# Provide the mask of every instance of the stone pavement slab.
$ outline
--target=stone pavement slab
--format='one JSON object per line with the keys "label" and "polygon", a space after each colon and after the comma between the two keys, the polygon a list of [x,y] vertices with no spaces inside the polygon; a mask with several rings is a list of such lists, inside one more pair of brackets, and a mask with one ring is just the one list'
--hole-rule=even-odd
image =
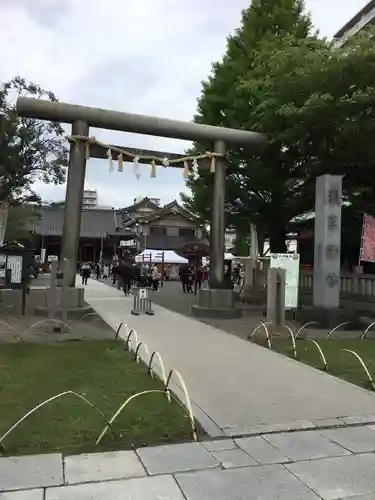
{"label": "stone pavement slab", "polygon": [[[227,427],[223,428],[224,435],[228,437],[232,437],[246,435],[258,435],[272,433],[276,433],[285,431],[296,430],[300,430],[315,429],[316,427],[312,421],[285,421],[281,422],[253,425],[248,425],[244,426],[238,425]],[[340,424],[343,425],[343,422]]]}
{"label": "stone pavement slab", "polygon": [[224,450],[220,451],[212,452],[213,457],[225,468],[240,467],[259,465],[259,463],[243,451],[237,448],[237,449]]}
{"label": "stone pavement slab", "polygon": [[375,464],[375,454],[364,454],[362,455],[353,455],[335,458],[331,458],[286,464],[285,467],[319,495],[324,500],[346,499],[358,495],[375,494],[375,482],[374,478]]}
{"label": "stone pavement slab", "polygon": [[375,494],[372,494],[368,495],[363,495],[352,497],[348,497],[342,498],[339,500],[375,500]]}
{"label": "stone pavement slab", "polygon": [[139,448],[137,452],[149,475],[173,473],[179,471],[187,471],[203,469],[219,466],[219,462],[199,443],[181,443],[181,444]]}
{"label": "stone pavement slab", "polygon": [[95,481],[102,481],[140,477],[146,476],[147,474],[139,459],[134,451],[120,451],[100,453],[83,454],[79,455],[65,457],[64,461],[65,469],[65,483],[71,484]]}
{"label": "stone pavement slab", "polygon": [[263,438],[278,449],[284,454],[289,457],[294,461],[339,456],[351,454],[350,452],[338,445],[333,443],[316,431],[310,431],[308,432],[297,432],[278,434],[265,435]]}
{"label": "stone pavement slab", "polygon": [[175,477],[181,488],[187,500],[240,500],[251,499],[274,500],[318,500],[318,496],[299,480],[280,465],[254,467],[222,470],[201,471],[193,473],[177,474]]}
{"label": "stone pavement slab", "polygon": [[256,437],[240,438],[235,440],[236,444],[258,462],[262,464],[278,464],[288,462],[292,460],[274,446],[273,446],[260,436],[254,436]]}
{"label": "stone pavement slab", "polygon": [[184,378],[193,401],[222,429],[226,428],[295,421],[308,422],[313,426],[312,420],[375,414],[375,395],[370,392],[244,340],[233,336],[196,320],[153,304],[155,316],[132,316],[130,312],[132,307],[132,298],[120,297],[121,293],[102,283],[91,280],[85,291],[85,299],[115,331],[121,321],[136,329],[140,338],[146,343],[150,351],[156,350],[160,352],[167,368],[177,368]]}
{"label": "stone pavement slab", "polygon": [[78,485],[74,485],[57,488],[48,488],[46,491],[45,500],[185,500],[176,482],[172,476],[168,475],[151,477],[98,483],[89,483]]}
{"label": "stone pavement slab", "polygon": [[361,416],[353,416],[343,417],[339,420],[342,420],[345,424],[350,425],[356,424],[360,424],[375,423],[375,415],[363,415]]}
{"label": "stone pavement slab", "polygon": [[34,489],[32,490],[13,491],[0,493],[0,500],[44,500],[44,490],[42,489]]}
{"label": "stone pavement slab", "polygon": [[[25,489],[14,491],[15,482],[1,483],[0,500],[144,500],[211,500],[243,500],[248,498],[303,500],[318,498],[325,500],[361,500],[374,500],[375,492],[375,453],[352,454],[317,431],[301,431],[243,438],[200,443],[187,443],[141,448],[134,451],[111,452],[65,457],[65,484],[61,474],[59,487],[51,486],[51,477],[46,475],[45,463],[41,463],[40,456],[3,459],[7,461],[7,478],[13,478],[17,472],[23,481],[16,485]],[[373,432],[364,425],[340,429],[340,441],[344,441],[345,432],[350,438],[350,442],[363,440],[363,431]],[[19,463],[23,463],[23,469],[29,474],[33,471],[33,482],[23,477]],[[44,456],[49,462],[54,456],[62,467],[62,457],[58,454]],[[25,468],[25,459],[34,460],[34,468]],[[34,484],[39,484],[41,489],[35,489]],[[68,485],[69,481],[78,483]]]}
{"label": "stone pavement slab", "polygon": [[221,440],[211,441],[204,441],[200,443],[209,451],[212,452],[227,450],[233,449],[237,447],[234,441],[229,439],[219,439]]}
{"label": "stone pavement slab", "polygon": [[359,427],[350,427],[337,429],[321,430],[320,433],[336,443],[354,453],[361,453],[375,451],[375,431],[365,426]]}
{"label": "stone pavement slab", "polygon": [[63,484],[63,463],[61,454],[57,453],[56,454],[34,455],[28,456],[0,458],[0,491],[13,490],[18,490],[52,486]]}

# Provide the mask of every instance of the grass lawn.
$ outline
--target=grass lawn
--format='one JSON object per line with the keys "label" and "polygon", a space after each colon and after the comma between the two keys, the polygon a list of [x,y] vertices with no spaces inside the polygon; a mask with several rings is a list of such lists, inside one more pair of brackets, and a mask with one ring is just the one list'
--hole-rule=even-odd
{"label": "grass lawn", "polygon": [[[163,388],[162,382],[149,378],[146,366],[133,360],[131,353],[124,351],[122,342],[94,340],[43,344],[32,343],[0,344],[0,437],[21,417],[35,406],[58,393],[71,390],[83,395],[95,404],[109,420],[121,404],[131,395],[146,390]],[[122,449],[192,439],[190,422],[177,402],[173,401],[169,404],[165,395],[160,393],[151,393],[133,400],[123,411],[114,423],[114,435],[109,431],[98,446],[94,444],[106,423],[97,412],[73,395],[67,395],[48,404],[34,413],[9,435],[4,442],[8,454],[18,454],[41,453],[58,451],[67,454]]]}
{"label": "grass lawn", "polygon": [[[327,361],[328,367],[327,372],[335,376],[340,377],[352,383],[373,390],[363,368],[360,363],[353,355],[346,352],[342,352],[342,349],[347,349],[355,351],[364,361],[372,377],[375,378],[375,339],[369,339],[362,340],[356,339],[347,339],[343,340],[335,339],[330,340],[316,340],[321,348]],[[318,350],[314,343],[308,340],[302,340],[296,339],[297,356],[297,360],[322,370],[324,365]],[[290,339],[284,339],[272,338],[272,349],[287,356],[293,357],[293,353],[292,344]],[[263,345],[262,340],[258,338],[257,342]]]}

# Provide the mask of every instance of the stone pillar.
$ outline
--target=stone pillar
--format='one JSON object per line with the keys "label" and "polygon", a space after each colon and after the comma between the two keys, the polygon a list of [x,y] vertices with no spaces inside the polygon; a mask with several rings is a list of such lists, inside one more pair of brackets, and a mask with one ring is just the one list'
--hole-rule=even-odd
{"label": "stone pillar", "polygon": [[[235,303],[235,295],[232,289],[226,284],[224,272],[225,230],[225,179],[227,163],[227,159],[219,156],[216,160],[216,167],[214,175],[212,210],[212,218],[210,231],[211,235],[210,258],[209,289],[200,289],[198,297],[198,304],[192,306],[191,311],[194,316],[205,317],[235,318],[242,316],[242,310]],[[217,141],[214,145],[214,153],[226,154],[226,144],[222,141]]]}
{"label": "stone pillar", "polygon": [[[216,160],[216,166],[214,175],[212,209],[212,218],[210,232],[210,261],[209,284],[210,288],[215,289],[220,289],[225,288],[224,269],[225,235],[225,177],[226,173],[227,159],[219,156]],[[214,153],[226,154],[226,144],[222,141],[216,141],[214,145]]]}
{"label": "stone pillar", "polygon": [[[84,141],[77,144],[72,143],[70,148],[69,163],[67,181],[63,231],[62,242],[61,257],[60,261],[63,262],[66,258],[69,262],[69,273],[68,284],[71,288],[75,286],[75,278],[77,271],[77,258],[79,243],[82,209],[82,199],[84,187],[86,166],[85,147]],[[72,124],[72,135],[89,136],[89,127],[86,122],[81,121],[77,121]]]}
{"label": "stone pillar", "polygon": [[277,331],[284,328],[285,320],[285,292],[286,282],[285,269],[279,268],[268,268],[267,285],[267,321],[272,322],[272,329]]}
{"label": "stone pillar", "polygon": [[326,174],[317,178],[316,183],[315,208],[314,258],[313,304],[316,307],[327,309],[338,309],[340,305],[340,261],[341,239],[341,208],[342,186],[342,177],[337,175],[330,175]]}
{"label": "stone pillar", "polygon": [[57,306],[57,270],[58,262],[55,260],[51,261],[50,282],[50,287],[46,289],[46,297],[47,301],[48,313],[48,319],[55,319]]}
{"label": "stone pillar", "polygon": [[62,270],[63,276],[61,292],[61,318],[62,322],[66,324],[68,319],[68,295],[69,277],[70,279],[69,272],[69,262],[66,258],[62,263]]}

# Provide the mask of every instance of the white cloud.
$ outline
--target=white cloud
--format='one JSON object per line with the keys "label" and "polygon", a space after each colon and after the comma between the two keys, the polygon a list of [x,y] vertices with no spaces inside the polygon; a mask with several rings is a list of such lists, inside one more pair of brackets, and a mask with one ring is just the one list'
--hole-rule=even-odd
{"label": "white cloud", "polygon": [[[249,0],[216,1],[208,0],[93,0],[89,2],[70,0],[1,0],[0,30],[2,79],[7,80],[18,74],[54,92],[62,101],[184,120],[191,120],[201,88],[201,82],[208,75],[212,61],[220,58],[224,52],[227,35],[239,26],[241,9],[248,6]],[[138,194],[160,197],[164,203],[170,201],[184,188],[181,169],[158,169],[157,179],[150,179],[147,170],[139,182],[133,177],[131,165],[124,174],[109,173],[106,161],[90,160],[87,167],[86,184],[98,190],[100,204],[127,206]],[[315,25],[323,35],[330,36],[361,8],[366,4],[368,0],[306,0],[306,7],[312,14]],[[122,145],[182,152],[188,144],[183,141],[105,131],[93,130],[92,134],[105,141]],[[66,188],[39,184],[35,187],[46,199],[64,199]]]}

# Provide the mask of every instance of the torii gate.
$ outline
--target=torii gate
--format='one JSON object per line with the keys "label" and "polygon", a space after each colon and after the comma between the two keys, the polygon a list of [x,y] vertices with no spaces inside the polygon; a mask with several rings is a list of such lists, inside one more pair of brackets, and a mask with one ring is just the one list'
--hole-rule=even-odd
{"label": "torii gate", "polygon": [[[214,178],[213,189],[210,256],[210,275],[209,282],[210,290],[222,290],[226,288],[224,275],[225,195],[225,178],[228,161],[226,155],[228,146],[233,146],[249,148],[266,144],[266,139],[262,134],[247,131],[166,119],[97,108],[25,97],[18,97],[16,105],[18,116],[71,124],[72,128],[67,183],[61,257],[69,260],[69,285],[75,287],[75,278],[81,221],[82,205],[86,165],[86,160],[90,158],[106,158],[109,151],[120,152],[122,165],[122,153],[131,158],[136,157],[137,163],[151,163],[155,171],[155,162],[174,167],[186,167],[186,158],[170,153],[137,150],[133,149],[106,145],[90,138],[89,133],[90,127],[193,141],[204,141],[213,143],[212,152],[187,160],[196,160],[210,159]],[[212,303],[209,297],[205,302]]]}

